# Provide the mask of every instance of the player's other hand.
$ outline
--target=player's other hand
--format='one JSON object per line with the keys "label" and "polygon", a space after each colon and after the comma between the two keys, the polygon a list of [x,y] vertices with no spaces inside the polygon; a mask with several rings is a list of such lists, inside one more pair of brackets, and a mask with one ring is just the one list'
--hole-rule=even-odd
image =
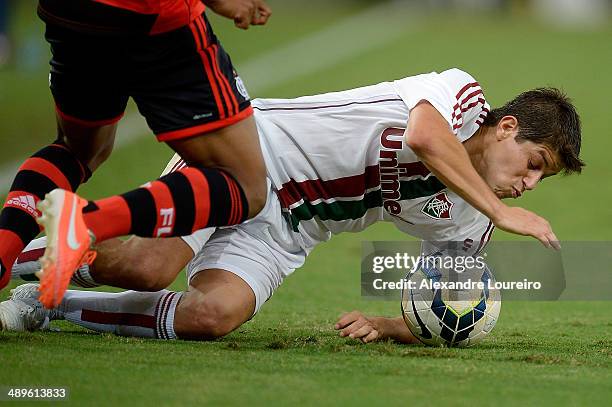
{"label": "player's other hand", "polygon": [[558,239],[554,233],[551,226],[547,220],[539,216],[534,213],[519,207],[510,207],[503,204],[496,212],[495,216],[492,220],[495,226],[502,230],[512,233],[533,237],[537,239],[545,246],[549,248],[553,248],[558,250],[561,248]]}
{"label": "player's other hand", "polygon": [[382,337],[381,329],[375,324],[374,320],[365,316],[360,311],[354,311],[341,315],[334,327],[334,329],[339,330],[339,335],[342,337],[348,337],[360,340],[364,343],[372,342]]}
{"label": "player's other hand", "polygon": [[248,29],[250,25],[261,25],[266,24],[272,12],[270,7],[262,0],[205,0],[204,2],[216,13],[227,18],[232,19],[237,27],[243,29]]}

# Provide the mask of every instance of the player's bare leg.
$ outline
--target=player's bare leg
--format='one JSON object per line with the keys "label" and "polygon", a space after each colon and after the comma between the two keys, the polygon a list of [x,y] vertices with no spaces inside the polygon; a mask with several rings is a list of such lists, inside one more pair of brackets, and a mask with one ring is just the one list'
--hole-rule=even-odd
{"label": "player's bare leg", "polygon": [[112,152],[118,125],[115,123],[99,126],[92,126],[82,123],[66,120],[61,117],[57,116],[58,133],[70,149],[82,162],[86,163],[89,170],[93,172],[109,157]]}
{"label": "player's bare leg", "polygon": [[[107,285],[137,291],[159,291],[169,286],[180,272],[193,257],[193,250],[181,238],[157,239],[151,239],[132,237],[126,240],[116,238],[108,240],[96,246],[97,254],[95,261],[90,265],[82,265],[73,276],[71,284],[80,287],[89,288],[102,285]],[[16,280],[37,281],[41,276],[40,258],[46,247],[46,237],[33,240],[18,258],[13,267],[12,278]]]}
{"label": "player's bare leg", "polygon": [[168,142],[169,146],[179,154],[188,165],[219,169],[231,174],[242,188],[248,202],[248,218],[252,218],[265,206],[267,193],[266,180],[266,167],[261,150],[256,126],[254,118],[251,116],[237,123],[210,133],[175,141]]}
{"label": "player's bare leg", "polygon": [[72,274],[80,265],[92,242],[91,234],[97,241],[128,234],[135,234],[146,237],[185,236],[201,228],[237,224],[257,214],[266,203],[266,169],[253,116],[250,116],[234,124],[212,132],[168,143],[193,167],[179,170],[141,188],[123,195],[89,203],[83,214],[81,210],[87,203],[73,193],[56,190],[49,194],[49,198],[41,203],[41,224],[52,231],[48,236],[48,252],[43,260],[43,279],[41,283],[41,302],[51,308],[56,306],[68,285]]}
{"label": "player's bare leg", "polygon": [[38,284],[21,285],[12,291],[11,299],[0,304],[0,330],[20,331],[45,329],[48,325],[49,320],[64,319],[84,327],[100,332],[110,332],[121,335],[146,337],[162,339],[177,339],[209,340],[226,335],[251,318],[255,308],[255,295],[247,283],[229,271],[218,269],[209,269],[200,272],[194,277],[187,292],[176,292],[165,290],[154,292],[143,292],[129,291],[114,293],[68,290],[61,304],[52,310],[43,309],[42,305],[38,299]]}
{"label": "player's bare leg", "polygon": [[[146,239],[134,237],[128,240],[111,239],[98,246],[98,256],[88,272],[96,283],[141,291],[156,291],[152,292],[97,293],[69,290],[65,300],[50,314],[53,318],[66,319],[92,329],[128,335],[139,334],[150,337],[206,340],[226,335],[251,318],[255,308],[255,296],[249,285],[236,275],[225,270],[215,269],[203,270],[194,276],[186,293],[175,293],[165,289],[193,256],[193,250],[181,238],[163,239]],[[143,330],[142,326],[124,326],[110,322],[120,320],[119,315],[127,313],[154,317],[167,324],[168,313],[173,326],[159,326],[154,330]],[[24,285],[19,288],[16,295],[36,299],[35,285]],[[110,321],[104,326],[99,325],[99,321]],[[34,324],[30,329],[38,329],[39,325]],[[29,321],[25,320],[23,326],[28,326]],[[88,310],[82,317],[82,309]],[[36,313],[41,311],[35,306]],[[166,307],[157,307],[163,303]]]}
{"label": "player's bare leg", "polygon": [[239,277],[229,271],[218,269],[208,269],[200,272],[192,279],[189,289],[182,297],[176,308],[174,316],[174,331],[179,339],[186,339],[205,340],[221,337],[233,331],[252,317],[256,303],[255,294],[247,283]]}
{"label": "player's bare leg", "polygon": [[[0,217],[0,289],[8,282],[13,263],[23,249],[41,231],[35,219],[39,216],[36,205],[45,195],[55,188],[61,188],[72,191],[76,190],[107,157],[112,149],[117,126],[115,120],[105,124],[94,124],[78,121],[67,121],[58,114],[56,141],[40,150],[22,164],[15,178]],[[70,139],[64,136],[71,133]]]}
{"label": "player's bare leg", "polygon": [[190,247],[180,238],[159,239],[149,239],[132,237],[125,241],[118,239],[112,239],[104,242],[97,247],[98,255],[95,261],[90,267],[89,271],[93,279],[98,284],[139,291],[159,291],[169,286],[181,271],[193,257],[193,253]]}
{"label": "player's bare leg", "polygon": [[[95,253],[89,250],[92,242],[91,237],[81,217],[75,216],[87,205],[86,201],[67,191],[55,190],[47,194],[47,198],[39,203],[38,208],[41,212],[41,217],[37,220],[44,228],[47,235],[47,249],[41,261],[44,272],[41,279],[41,291],[45,292],[40,300],[50,308],[59,303],[59,299],[68,285],[73,272],[84,262],[91,262]],[[89,171],[95,171],[111,154],[117,127],[116,123],[98,126],[67,119],[57,115],[58,131],[63,138],[66,145],[81,162],[86,164]],[[72,273],[62,273],[66,269],[70,269]]]}
{"label": "player's bare leg", "polygon": [[[63,256],[46,256],[50,264],[45,268],[56,272],[46,273],[54,282],[43,281],[41,301],[50,307],[57,304],[73,270],[81,260],[90,243],[87,230],[100,242],[110,238],[132,234],[143,237],[168,237],[185,236],[203,228],[238,224],[258,213],[265,204],[266,190],[265,170],[248,95],[227,54],[217,39],[204,13],[200,9],[196,18],[190,18],[166,36],[104,38],[80,35],[73,30],[56,28],[48,22],[47,38],[54,46],[54,66],[59,74],[51,77],[56,101],[68,113],[81,117],[96,116],[99,104],[115,114],[125,106],[127,96],[132,97],[158,139],[167,142],[191,165],[131,192],[86,204],[82,214],[80,209],[86,202],[69,191],[56,192],[42,208],[45,212],[44,225],[59,225],[59,239],[49,239],[49,247],[59,246],[55,251]],[[109,80],[108,86],[96,86],[99,97],[89,101],[80,86],[97,73]],[[261,4],[252,8],[246,23],[263,24],[269,15],[269,9]],[[118,85],[107,74],[107,67],[110,72],[121,72],[122,78]],[[126,58],[125,51],[116,53],[118,40],[123,42],[131,57]],[[68,129],[64,129],[68,138],[75,139]],[[88,76],[79,75],[83,66]],[[84,239],[69,239],[73,234]]]}

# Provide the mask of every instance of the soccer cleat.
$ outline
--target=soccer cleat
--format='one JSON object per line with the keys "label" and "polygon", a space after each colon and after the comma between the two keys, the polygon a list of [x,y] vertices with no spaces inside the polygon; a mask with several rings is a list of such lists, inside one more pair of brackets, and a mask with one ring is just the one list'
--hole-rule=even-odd
{"label": "soccer cleat", "polygon": [[23,284],[16,287],[10,290],[10,294],[9,299],[12,300],[35,299],[38,299],[39,295],[39,284],[35,283],[26,283],[28,284]]}
{"label": "soccer cleat", "polygon": [[72,275],[83,263],[91,264],[95,258],[95,251],[90,250],[93,239],[85,224],[81,210],[87,205],[87,201],[81,198],[72,192],[60,189],[55,189],[46,195],[44,200],[40,201],[38,205],[41,215],[37,220],[45,229],[47,237],[47,245],[44,255],[40,260],[42,274],[40,288],[40,301],[46,308],[51,309],[59,305],[68,286]]}
{"label": "soccer cleat", "polygon": [[10,299],[0,303],[0,330],[20,332],[48,329],[50,320],[53,318],[54,311],[45,309],[38,299],[38,284],[24,284],[12,290]]}

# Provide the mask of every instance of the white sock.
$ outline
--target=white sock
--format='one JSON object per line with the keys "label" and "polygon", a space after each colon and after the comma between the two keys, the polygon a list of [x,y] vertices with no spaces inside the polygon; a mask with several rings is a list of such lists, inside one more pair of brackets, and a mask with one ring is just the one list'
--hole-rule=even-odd
{"label": "white sock", "polygon": [[38,281],[38,274],[41,269],[39,259],[44,253],[46,245],[46,236],[33,240],[26,246],[14,262],[11,272],[11,279],[21,279],[25,281]]}
{"label": "white sock", "polygon": [[83,264],[78,270],[77,269],[71,278],[70,284],[76,286],[84,288],[92,288],[101,286],[97,283],[96,283],[89,271],[90,269],[88,264]]}
{"label": "white sock", "polygon": [[[11,279],[20,279],[26,281],[39,281],[41,266],[39,259],[43,255],[46,245],[46,237],[44,236],[30,242],[23,250],[13,265],[11,272]],[[75,286],[86,288],[91,288],[100,286],[93,278],[89,272],[89,265],[84,264],[71,276],[71,284]]]}
{"label": "white sock", "polygon": [[100,332],[109,332],[124,336],[132,336],[163,339],[176,339],[173,324],[176,307],[183,293],[166,290],[155,292],[145,292],[127,291],[119,293],[107,293],[103,292],[68,290],[57,310],[57,316],[76,324]]}

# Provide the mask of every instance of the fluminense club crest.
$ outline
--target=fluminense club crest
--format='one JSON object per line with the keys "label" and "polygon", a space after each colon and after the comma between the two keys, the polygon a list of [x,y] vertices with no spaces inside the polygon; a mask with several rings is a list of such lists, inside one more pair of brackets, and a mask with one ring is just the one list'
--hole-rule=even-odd
{"label": "fluminense club crest", "polygon": [[444,191],[428,200],[422,208],[421,211],[424,214],[434,219],[452,219],[451,212],[452,208],[454,204],[448,197]]}

